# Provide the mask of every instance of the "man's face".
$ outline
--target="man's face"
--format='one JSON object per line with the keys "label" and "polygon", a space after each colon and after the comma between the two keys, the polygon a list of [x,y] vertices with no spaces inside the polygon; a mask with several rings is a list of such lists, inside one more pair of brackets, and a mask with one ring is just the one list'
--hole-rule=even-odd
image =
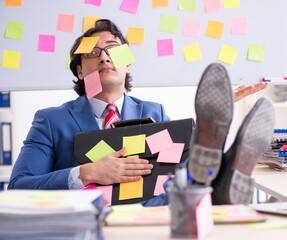
{"label": "man's face", "polygon": [[84,53],[82,56],[82,66],[77,65],[77,70],[79,79],[84,79],[84,77],[88,75],[97,70],[98,70],[103,90],[103,91],[107,91],[112,90],[115,88],[122,87],[124,91],[124,87],[126,74],[130,72],[130,66],[123,67],[119,69],[115,68],[112,61],[110,57],[107,53],[109,51],[100,50],[104,48],[107,49],[111,47],[122,45],[121,41],[118,37],[114,37],[110,32],[104,31],[106,32],[101,32],[91,35],[100,38],[95,47],[93,51],[98,54],[87,54],[86,57]]}

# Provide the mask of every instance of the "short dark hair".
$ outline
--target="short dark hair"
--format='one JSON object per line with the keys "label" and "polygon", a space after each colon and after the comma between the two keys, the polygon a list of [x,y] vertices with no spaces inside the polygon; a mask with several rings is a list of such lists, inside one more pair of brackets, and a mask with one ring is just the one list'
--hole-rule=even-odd
{"label": "short dark hair", "polygon": [[[111,32],[112,35],[119,38],[122,44],[128,44],[128,42],[119,29],[113,22],[107,19],[100,19],[95,22],[94,27],[89,29],[81,36],[76,39],[70,51],[70,68],[73,73],[77,78],[77,80],[73,80],[74,84],[75,84],[73,88],[79,96],[81,96],[85,94],[85,85],[84,81],[79,79],[78,76],[77,69],[77,65],[81,65],[81,54],[74,54],[74,53],[80,44],[84,36],[85,37],[89,37],[93,35],[95,33],[106,31]],[[126,91],[131,91],[132,85],[131,83],[132,79],[130,73],[126,73],[125,83],[125,87]]]}

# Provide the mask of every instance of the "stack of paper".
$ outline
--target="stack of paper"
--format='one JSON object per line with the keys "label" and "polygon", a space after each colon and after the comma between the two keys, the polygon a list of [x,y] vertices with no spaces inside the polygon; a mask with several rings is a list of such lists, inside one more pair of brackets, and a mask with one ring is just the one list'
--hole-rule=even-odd
{"label": "stack of paper", "polygon": [[102,192],[95,190],[91,191],[73,190],[58,190],[54,191],[32,190],[7,190],[0,193],[0,239],[27,239],[31,240],[35,239],[40,240],[73,240],[75,239],[80,240],[85,239],[90,240],[97,239],[99,224],[97,220],[100,212],[100,206],[102,203]]}

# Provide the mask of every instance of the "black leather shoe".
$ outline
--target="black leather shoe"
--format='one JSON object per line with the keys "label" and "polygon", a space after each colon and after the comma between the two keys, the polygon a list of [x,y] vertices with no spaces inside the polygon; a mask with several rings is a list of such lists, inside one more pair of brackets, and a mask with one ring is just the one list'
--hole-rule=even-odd
{"label": "black leather shoe", "polygon": [[272,134],[274,130],[274,122],[275,114],[273,106],[271,102],[265,98],[260,98],[245,118],[238,131],[234,141],[231,147],[224,155],[220,170],[217,178],[212,183],[213,190],[212,197],[213,204],[249,204],[253,196],[254,184],[254,180],[250,177],[257,160],[270,144],[272,139]]}
{"label": "black leather shoe", "polygon": [[224,146],[233,115],[233,104],[234,106],[233,93],[230,81],[226,70],[223,65],[216,63],[211,63],[206,69],[203,74],[199,83],[195,99],[196,123],[196,131],[190,142],[190,147],[188,164],[188,168],[195,182],[203,184],[209,185],[217,175],[220,168]]}

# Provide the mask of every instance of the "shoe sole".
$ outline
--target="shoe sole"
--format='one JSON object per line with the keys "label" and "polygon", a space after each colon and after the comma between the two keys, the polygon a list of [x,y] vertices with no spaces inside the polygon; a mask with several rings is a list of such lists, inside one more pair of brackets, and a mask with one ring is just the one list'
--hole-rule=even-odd
{"label": "shoe sole", "polygon": [[[222,157],[222,153],[233,115],[233,93],[228,75],[223,65],[217,63],[213,63],[206,68],[199,83],[195,99],[195,109],[197,118],[196,125],[196,130],[195,137],[191,140],[189,156],[189,171],[192,175],[193,179],[198,183],[209,185],[219,172]],[[212,168],[212,175],[210,175],[210,171]]]}

